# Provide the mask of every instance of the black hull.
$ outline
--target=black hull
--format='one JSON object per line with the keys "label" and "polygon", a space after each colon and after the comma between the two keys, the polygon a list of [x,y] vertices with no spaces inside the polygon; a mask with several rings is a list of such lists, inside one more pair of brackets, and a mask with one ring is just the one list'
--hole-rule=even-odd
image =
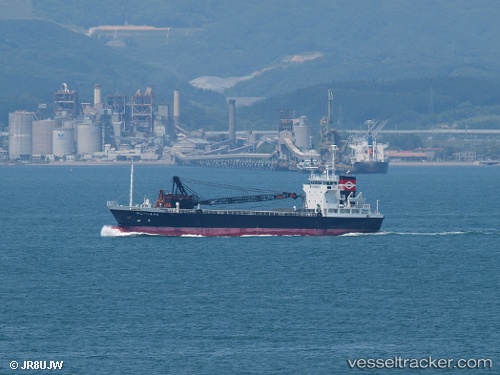
{"label": "black hull", "polygon": [[383,219],[383,215],[352,215],[344,217],[325,217],[313,215],[302,215],[268,212],[236,211],[219,211],[185,210],[178,212],[172,210],[148,209],[110,208],[118,224],[118,229],[124,232],[134,232],[170,236],[194,235],[207,236],[277,235],[331,236],[349,233],[371,233],[376,232],[380,229]]}
{"label": "black hull", "polygon": [[385,161],[384,162],[380,161],[370,161],[368,162],[355,162],[352,167],[352,172],[358,174],[385,174],[388,170],[389,162]]}

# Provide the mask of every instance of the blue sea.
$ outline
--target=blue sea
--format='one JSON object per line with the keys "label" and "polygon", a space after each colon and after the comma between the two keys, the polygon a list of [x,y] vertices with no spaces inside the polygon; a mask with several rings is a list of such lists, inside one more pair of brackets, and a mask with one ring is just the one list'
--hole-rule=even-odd
{"label": "blue sea", "polygon": [[[1,221],[0,248],[0,373],[54,373],[47,370],[19,370],[28,361],[42,368],[44,361],[63,361],[63,369],[54,372],[63,374],[389,374],[409,372],[423,374],[500,373],[500,168],[493,166],[477,167],[391,167],[387,175],[358,175],[358,189],[372,206],[379,200],[379,210],[387,216],[378,234],[320,237],[171,238],[152,236],[115,236],[106,227],[115,223],[105,204],[109,199],[128,203],[129,166],[22,166],[0,166]],[[154,201],[160,188],[171,190],[171,176],[276,191],[300,191],[308,176],[300,173],[135,165],[135,201],[140,202],[145,195]],[[363,361],[387,360],[385,367],[395,358],[420,360],[423,370],[401,370],[365,365]],[[468,360],[472,368],[481,359],[490,359],[492,368],[465,371],[456,366],[458,359]],[[225,196],[221,188],[200,187],[200,194],[207,198]],[[431,360],[452,359],[450,368],[437,369]],[[266,205],[300,205],[294,201],[272,202]],[[14,360],[20,367],[15,371],[10,368]]]}

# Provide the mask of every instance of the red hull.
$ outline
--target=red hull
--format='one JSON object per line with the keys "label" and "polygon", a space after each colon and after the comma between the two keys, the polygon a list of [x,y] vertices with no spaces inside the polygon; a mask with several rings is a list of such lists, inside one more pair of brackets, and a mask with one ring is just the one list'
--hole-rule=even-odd
{"label": "red hull", "polygon": [[152,227],[144,226],[124,227],[112,226],[113,229],[116,229],[123,233],[132,233],[167,236],[196,236],[213,237],[222,236],[226,237],[249,236],[335,236],[350,233],[365,233],[361,230],[335,229],[304,229],[270,228],[207,228],[185,227]]}

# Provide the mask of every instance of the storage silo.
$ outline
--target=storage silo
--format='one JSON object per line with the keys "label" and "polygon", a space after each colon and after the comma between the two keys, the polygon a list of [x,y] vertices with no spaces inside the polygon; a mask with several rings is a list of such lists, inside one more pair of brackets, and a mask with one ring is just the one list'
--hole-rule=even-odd
{"label": "storage silo", "polygon": [[9,137],[8,141],[9,145],[9,159],[29,159],[32,154],[32,128],[34,116],[33,112],[17,111],[9,114]]}
{"label": "storage silo", "polygon": [[87,124],[78,124],[77,129],[77,151],[79,155],[90,154],[102,151],[102,126],[99,124]]}
{"label": "storage silo", "polygon": [[45,119],[47,120],[37,120],[33,121],[33,142],[32,155],[48,155],[52,154],[52,133],[54,129],[56,124],[55,120]]}
{"label": "storage silo", "polygon": [[69,128],[60,128],[52,130],[52,144],[53,152],[54,156],[61,158],[67,155],[73,154],[73,148],[74,140],[73,142],[74,134],[73,129]]}
{"label": "storage silo", "polygon": [[293,130],[295,137],[295,145],[299,148],[310,148],[310,143],[311,127],[307,124],[307,120],[305,116],[300,117],[300,118],[293,121]]}
{"label": "storage silo", "polygon": [[[62,128],[65,129],[71,129],[73,130],[72,135],[73,133],[73,146],[77,141],[77,125],[76,121],[71,119],[72,120],[63,120],[62,124]],[[74,151],[74,146],[73,148],[73,153]]]}

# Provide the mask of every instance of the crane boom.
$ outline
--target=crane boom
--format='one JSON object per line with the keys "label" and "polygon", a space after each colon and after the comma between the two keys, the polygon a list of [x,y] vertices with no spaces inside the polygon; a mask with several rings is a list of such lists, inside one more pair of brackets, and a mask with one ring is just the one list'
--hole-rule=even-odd
{"label": "crane boom", "polygon": [[172,191],[173,191],[176,195],[179,191],[181,195],[188,195],[184,187],[184,186],[180,180],[181,179],[177,176],[174,176],[172,181],[173,181]]}
{"label": "crane boom", "polygon": [[178,207],[184,209],[192,209],[198,205],[209,205],[230,204],[254,202],[266,201],[291,198],[296,199],[300,196],[295,193],[284,192],[280,193],[242,196],[217,198],[211,199],[201,199],[196,193],[186,186],[181,183],[179,176],[173,176],[173,184],[172,193],[165,194],[163,190],[160,191],[155,207],[160,207],[171,208]]}
{"label": "crane boom", "polygon": [[228,197],[210,199],[198,201],[199,205],[207,205],[230,204],[241,203],[254,202],[267,201],[279,199],[285,199],[290,198],[295,199],[299,196],[295,193],[281,192],[283,193],[272,194],[252,195],[248,196]]}

